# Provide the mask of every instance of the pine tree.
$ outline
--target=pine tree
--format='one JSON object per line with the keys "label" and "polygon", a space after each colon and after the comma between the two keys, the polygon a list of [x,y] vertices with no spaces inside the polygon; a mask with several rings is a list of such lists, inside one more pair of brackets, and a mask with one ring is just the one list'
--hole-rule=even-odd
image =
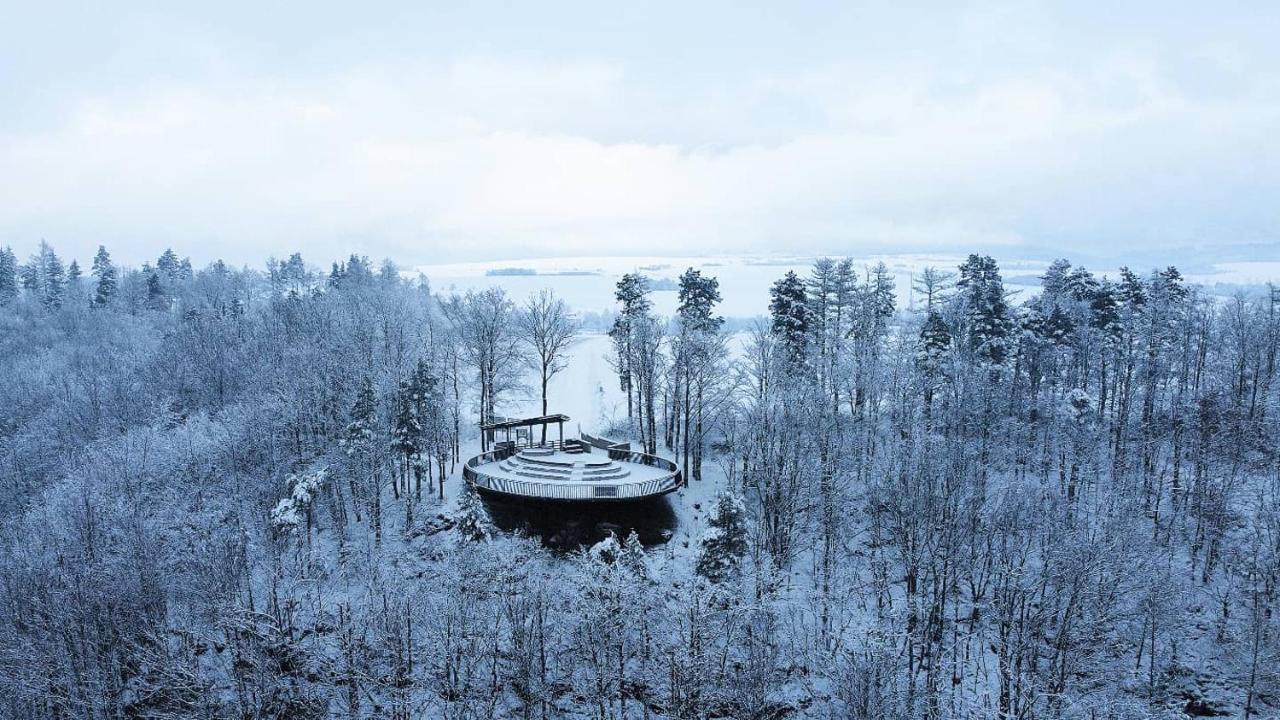
{"label": "pine tree", "polygon": [[704,276],[698,271],[690,268],[680,276],[678,295],[679,304],[676,312],[680,330],[676,346],[676,378],[683,395],[679,405],[683,412],[684,468],[686,477],[700,481],[705,429],[706,389],[711,380],[709,371],[720,339],[718,334],[724,318],[714,315],[714,309],[721,299],[717,278]]}
{"label": "pine tree", "polygon": [[1090,319],[1090,325],[1102,332],[1103,336],[1110,341],[1117,339],[1122,331],[1119,294],[1117,286],[1113,283],[1104,279],[1095,291],[1089,301]]}
{"label": "pine tree", "polygon": [[1072,346],[1078,353],[1087,351],[1083,338],[1077,335],[1078,328],[1088,325],[1090,312],[1089,306],[1100,285],[1089,271],[1082,267],[1073,267],[1066,259],[1058,259],[1053,262],[1041,278],[1042,288],[1041,294],[1026,304],[1033,317],[1024,318],[1024,328],[1033,329],[1039,339],[1054,346]]}
{"label": "pine tree", "polygon": [[481,498],[476,490],[468,484],[462,492],[460,497],[458,510],[455,516],[456,528],[461,538],[466,541],[475,542],[490,540],[495,535],[495,529]]}
{"label": "pine tree", "polygon": [[152,272],[147,279],[145,306],[148,310],[157,311],[164,311],[169,309],[170,303],[164,287],[157,272]]}
{"label": "pine tree", "polygon": [[374,430],[376,419],[376,397],[371,379],[367,376],[363,377],[350,413],[350,420],[346,429],[346,435],[345,439],[348,455],[368,449],[372,444],[374,437]]}
{"label": "pine tree", "polygon": [[832,307],[836,304],[837,290],[839,283],[836,263],[832,258],[824,257],[815,260],[810,276],[806,282],[807,297],[810,305],[810,324],[816,344],[815,352],[821,359],[827,356],[827,340],[830,334],[827,330],[827,325],[833,321]]}
{"label": "pine tree", "polygon": [[1153,289],[1153,295],[1158,294],[1163,297],[1171,304],[1181,304],[1189,297],[1190,291],[1185,285],[1180,271],[1174,266],[1170,266],[1158,272],[1152,282]]}
{"label": "pine tree", "polygon": [[360,475],[363,487],[358,488],[353,479],[352,492],[363,496],[369,507],[376,540],[381,541],[381,498],[378,474],[378,460],[375,445],[377,414],[377,399],[371,379],[366,375],[362,379],[349,416],[349,421],[340,444],[345,452],[354,462],[356,472]]}
{"label": "pine tree", "polygon": [[15,299],[18,293],[18,265],[16,257],[9,247],[2,247],[0,251],[0,306],[7,305]]}
{"label": "pine tree", "polygon": [[1006,358],[1009,338],[1013,324],[996,260],[988,256],[975,255],[970,255],[960,269],[960,278],[957,285],[962,291],[963,312],[966,325],[969,350],[982,361],[996,365],[1002,364]]}
{"label": "pine tree", "polygon": [[1044,274],[1040,276],[1041,286],[1040,298],[1047,298],[1055,302],[1058,298],[1066,293],[1068,276],[1071,270],[1071,262],[1061,258],[1053,261]]}
{"label": "pine tree", "polygon": [[844,324],[852,321],[850,310],[862,299],[866,289],[859,286],[858,275],[853,263],[852,259],[845,257],[836,262],[832,278],[833,301],[831,307],[834,313],[834,323],[833,328],[838,333],[844,334]]}
{"label": "pine tree", "polygon": [[1147,294],[1144,284],[1140,278],[1127,267],[1120,267],[1121,280],[1118,290],[1118,300],[1126,307],[1131,310],[1136,311],[1143,307],[1147,301]]}
{"label": "pine tree", "polygon": [[[444,465],[450,449],[449,436],[442,385],[425,360],[419,359],[411,376],[410,389],[416,419],[419,426],[418,448],[420,454],[426,458],[433,456],[437,459],[439,489],[439,499],[444,500]],[[416,493],[421,493],[421,473],[430,470],[428,459],[415,467]]]}
{"label": "pine tree", "polygon": [[327,280],[327,287],[334,289],[339,289],[343,284],[346,272],[344,265],[334,261],[331,270]]}
{"label": "pine tree", "polygon": [[747,548],[746,515],[745,506],[740,498],[728,491],[722,491],[716,498],[715,505],[708,519],[708,528],[701,537],[696,569],[698,574],[714,583],[720,583],[730,579],[737,573]]}
{"label": "pine tree", "polygon": [[286,291],[294,295],[299,295],[310,286],[310,274],[307,269],[306,264],[301,254],[296,252],[291,254],[287,261],[280,266],[279,271],[280,279]]}
{"label": "pine tree", "polygon": [[118,272],[104,246],[100,245],[92,263],[91,274],[97,278],[96,290],[92,302],[93,306],[101,307],[110,303],[116,294],[118,287]]}
{"label": "pine tree", "polygon": [[423,427],[419,414],[418,391],[411,380],[400,382],[396,400],[396,413],[391,446],[392,450],[401,456],[401,466],[400,481],[403,485],[405,492],[409,493],[409,479],[411,474],[419,474],[418,467],[421,460]]}
{"label": "pine tree", "polygon": [[782,342],[789,364],[794,367],[802,365],[806,359],[808,338],[811,331],[810,309],[807,298],[805,284],[793,271],[788,271],[785,276],[774,283],[770,290],[771,331]]}
{"label": "pine tree", "polygon": [[1048,342],[1055,345],[1068,345],[1075,328],[1074,320],[1061,304],[1055,304],[1050,310],[1047,316],[1043,316],[1043,321],[1040,328],[1040,334]]}
{"label": "pine tree", "polygon": [[944,373],[945,357],[951,346],[952,340],[951,332],[941,314],[930,310],[920,331],[920,350],[917,356],[917,366],[927,379],[935,379]]}
{"label": "pine tree", "polygon": [[361,286],[370,284],[373,279],[373,274],[371,262],[367,257],[351,254],[345,266],[342,279],[346,285]]}
{"label": "pine tree", "polygon": [[710,332],[718,330],[723,323],[723,318],[713,315],[714,308],[721,300],[718,279],[714,277],[704,276],[697,269],[689,268],[679,278],[677,315],[686,329],[698,332]]}
{"label": "pine tree", "polygon": [[25,264],[21,265],[18,269],[18,273],[21,289],[33,294],[38,294],[40,286],[40,274],[39,263],[37,259],[33,258]]}
{"label": "pine tree", "polygon": [[622,547],[618,560],[618,564],[629,572],[635,580],[650,582],[652,577],[646,552],[637,533],[633,530],[628,536]]}
{"label": "pine tree", "polygon": [[870,313],[877,330],[883,330],[895,312],[895,284],[892,276],[883,262],[879,262],[875,267],[868,282],[867,299],[870,305]]}
{"label": "pine tree", "polygon": [[1088,302],[1098,290],[1100,286],[1100,282],[1092,273],[1082,266],[1077,266],[1066,276],[1064,290],[1071,299],[1077,303]]}
{"label": "pine tree", "polygon": [[400,281],[399,270],[395,263],[388,258],[384,260],[379,269],[378,279],[382,282],[391,284]]}
{"label": "pine tree", "polygon": [[397,413],[395,424],[393,447],[398,451],[414,456],[421,449],[420,445],[423,429],[420,415],[419,390],[414,381],[415,377],[400,383],[397,398]]}
{"label": "pine tree", "polygon": [[652,309],[652,303],[648,296],[650,290],[648,277],[638,273],[629,273],[622,276],[616,286],[615,295],[616,300],[622,305],[622,315],[629,317],[635,317],[646,314]]}
{"label": "pine tree", "polygon": [[649,318],[652,306],[650,299],[648,278],[638,273],[628,273],[623,275],[616,285],[615,297],[621,308],[609,332],[614,345],[620,389],[627,395],[628,418],[634,417],[637,403],[634,399],[633,391],[640,391],[635,386],[636,335],[639,330],[639,325]]}
{"label": "pine tree", "polygon": [[61,261],[51,247],[46,242],[42,241],[37,255],[31,259],[30,265],[33,269],[35,286],[30,289],[37,291],[43,305],[47,308],[55,308],[61,305],[65,293],[66,281],[65,270]]}
{"label": "pine tree", "polygon": [[915,360],[917,370],[920,374],[923,390],[925,429],[932,428],[933,404],[935,394],[942,383],[950,378],[948,359],[952,343],[951,331],[942,317],[936,310],[929,310],[920,332],[920,343]]}
{"label": "pine tree", "polygon": [[181,278],[181,261],[172,249],[166,249],[158,259],[156,265],[156,270],[161,276],[163,280],[172,284]]}

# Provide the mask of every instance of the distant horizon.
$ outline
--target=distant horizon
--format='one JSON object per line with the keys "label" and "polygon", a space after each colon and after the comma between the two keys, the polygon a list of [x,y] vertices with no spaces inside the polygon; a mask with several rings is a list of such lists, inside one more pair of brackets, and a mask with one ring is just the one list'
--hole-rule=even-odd
{"label": "distant horizon", "polygon": [[1078,265],[1149,270],[1171,264],[1203,274],[1217,264],[1280,262],[1280,244],[1263,243],[1189,244],[1184,246],[1107,251],[1066,247],[1030,246],[943,246],[895,250],[887,246],[881,249],[854,245],[844,250],[820,251],[791,250],[727,252],[579,254],[557,253],[535,254],[493,254],[465,259],[422,259],[371,252],[356,243],[348,250],[323,253],[304,244],[278,252],[222,254],[179,244],[163,245],[154,253],[143,253],[124,244],[98,243],[89,248],[75,242],[64,244],[43,237],[29,242],[0,241],[0,247],[9,247],[21,263],[38,251],[41,243],[48,243],[65,261],[90,261],[100,245],[105,247],[119,266],[136,268],[153,261],[168,249],[202,268],[219,260],[232,267],[264,268],[271,259],[283,260],[298,252],[310,266],[327,268],[354,255],[364,257],[377,264],[390,260],[402,271],[424,268],[494,268],[549,263],[571,267],[576,263],[607,261],[611,264],[657,260],[713,261],[719,259],[743,260],[762,265],[784,265],[823,257],[865,259],[884,258],[935,257],[941,260],[962,259],[972,254],[987,255],[1006,262],[1046,262],[1064,258]]}
{"label": "distant horizon", "polygon": [[[393,261],[403,279],[425,278],[434,290],[448,294],[499,286],[517,301],[543,289],[551,289],[578,313],[607,314],[614,306],[614,286],[623,273],[638,272],[653,280],[655,310],[667,316],[675,311],[677,277],[688,267],[720,280],[723,316],[734,321],[748,321],[768,314],[769,288],[790,270],[806,277],[814,261],[822,257],[849,258],[861,274],[882,261],[887,266],[902,308],[913,307],[913,279],[927,267],[953,272],[970,254],[993,256],[1010,291],[1022,301],[1040,292],[1042,275],[1052,261],[1063,259],[1102,278],[1117,279],[1123,266],[1143,276],[1173,264],[1189,283],[1204,287],[1212,297],[1228,298],[1234,291],[1258,292],[1280,277],[1280,260],[1258,259],[1233,260],[1231,254],[1208,249],[1200,255],[1151,253],[1150,262],[1144,262],[1138,253],[1128,260],[1105,260],[1062,253],[1031,257],[997,250],[991,253],[983,250],[857,254],[740,253],[736,254],[551,256],[457,262],[411,264],[364,255],[376,269],[385,260]],[[307,268],[323,278],[335,262],[342,263],[354,253],[332,258],[321,258],[299,251]],[[227,263],[232,267],[264,272],[270,260],[285,261],[290,255],[263,257],[255,263]],[[149,258],[137,263],[122,261],[113,254],[113,260],[121,269],[140,270],[157,259]],[[88,274],[91,258],[70,258],[51,245],[65,263],[77,259],[83,273]],[[192,260],[197,271],[212,263]],[[189,256],[174,247],[180,259]],[[19,262],[28,257],[18,253]]]}

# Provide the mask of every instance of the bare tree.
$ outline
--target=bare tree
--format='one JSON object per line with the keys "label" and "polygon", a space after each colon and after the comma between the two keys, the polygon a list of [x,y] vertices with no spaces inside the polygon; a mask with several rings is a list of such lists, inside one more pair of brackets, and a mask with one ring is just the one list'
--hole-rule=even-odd
{"label": "bare tree", "polygon": [[514,306],[501,288],[491,288],[481,291],[469,291],[463,296],[454,295],[443,304],[444,313],[454,328],[463,360],[476,370],[479,383],[479,416],[482,423],[491,421],[495,416],[499,396],[519,383],[512,371],[518,360]]}
{"label": "bare tree", "polygon": [[[570,312],[568,306],[549,289],[545,289],[531,295],[516,317],[517,332],[521,340],[533,350],[533,355],[525,358],[526,364],[538,374],[541,398],[541,411],[544,416],[548,413],[548,386],[550,379],[567,367],[569,350],[577,339],[581,324]],[[546,425],[542,429],[542,442],[546,441]]]}

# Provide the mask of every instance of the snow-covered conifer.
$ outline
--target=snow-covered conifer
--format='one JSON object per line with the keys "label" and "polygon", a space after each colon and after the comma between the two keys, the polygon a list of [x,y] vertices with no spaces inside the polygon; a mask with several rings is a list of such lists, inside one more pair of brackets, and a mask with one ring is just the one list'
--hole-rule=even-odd
{"label": "snow-covered conifer", "polygon": [[627,537],[622,547],[618,561],[619,565],[627,570],[637,580],[647,581],[651,580],[651,570],[646,552],[637,533],[633,530]]}
{"label": "snow-covered conifer", "polygon": [[718,494],[708,520],[708,527],[699,539],[699,551],[696,564],[697,573],[712,582],[719,583],[730,579],[737,573],[747,548],[746,509],[740,497],[727,490]]}
{"label": "snow-covered conifer", "polygon": [[1007,359],[1009,338],[1013,325],[1013,321],[996,261],[988,255],[971,255],[960,268],[960,275],[957,286],[961,291],[968,346],[975,356],[985,362],[998,365]]}
{"label": "snow-covered conifer", "polygon": [[460,537],[466,541],[477,542],[491,539],[494,535],[495,529],[481,498],[478,493],[470,485],[466,485],[461,492],[458,502],[458,508],[455,514],[456,529]]}
{"label": "snow-covered conifer", "polygon": [[9,304],[18,296],[18,265],[16,257],[10,247],[2,247],[0,251],[0,306]]}
{"label": "snow-covered conifer", "polygon": [[170,305],[170,299],[160,278],[158,272],[153,272],[147,277],[146,286],[146,291],[145,306],[148,310],[157,311],[165,311],[169,309]]}
{"label": "snow-covered conifer", "polygon": [[95,255],[91,269],[91,273],[97,280],[92,305],[100,307],[109,304],[117,292],[118,282],[118,272],[105,247],[100,245]]}
{"label": "snow-covered conifer", "polygon": [[794,368],[804,364],[806,355],[808,338],[811,331],[810,309],[806,294],[805,283],[792,271],[788,271],[785,276],[774,283],[770,290],[771,331],[781,340],[788,361]]}

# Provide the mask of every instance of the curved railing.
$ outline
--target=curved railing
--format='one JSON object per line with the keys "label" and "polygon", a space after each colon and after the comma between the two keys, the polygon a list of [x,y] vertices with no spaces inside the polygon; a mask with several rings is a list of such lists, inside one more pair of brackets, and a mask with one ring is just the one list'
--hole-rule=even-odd
{"label": "curved railing", "polygon": [[516,447],[503,447],[474,456],[465,462],[463,466],[463,479],[474,485],[477,475],[474,468],[482,465],[496,462],[500,462],[510,457],[516,453]]}
{"label": "curved railing", "polygon": [[585,432],[579,431],[582,441],[593,447],[606,450],[611,460],[641,464],[656,467],[676,474],[678,480],[682,480],[682,474],[677,464],[672,461],[658,456],[636,451],[631,451],[629,443],[622,443],[601,437],[593,436]]}
{"label": "curved railing", "polygon": [[677,464],[665,458],[640,452],[632,451],[619,447],[608,449],[610,460],[633,463],[655,467],[673,474],[678,485],[682,484],[683,480],[682,472]]}
{"label": "curved railing", "polygon": [[[661,477],[631,482],[600,484],[587,481],[557,483],[539,482],[507,477],[498,477],[475,470],[480,466],[505,460],[518,452],[515,447],[502,447],[473,457],[463,464],[463,479],[474,487],[506,495],[552,500],[597,501],[640,499],[670,493],[683,485],[683,475],[675,463],[664,458],[629,450],[629,445],[610,443],[607,449],[609,458],[614,461],[644,465],[656,468],[665,472]],[[595,439],[583,433],[583,440],[593,445]]]}

